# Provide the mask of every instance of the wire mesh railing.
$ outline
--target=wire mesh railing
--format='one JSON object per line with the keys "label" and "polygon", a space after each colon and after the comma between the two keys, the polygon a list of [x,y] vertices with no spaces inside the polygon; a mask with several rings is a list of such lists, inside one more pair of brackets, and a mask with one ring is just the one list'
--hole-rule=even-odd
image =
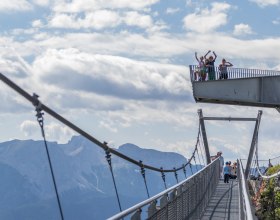
{"label": "wire mesh railing", "polygon": [[240,196],[239,194],[240,202],[240,219],[248,220],[252,220],[255,218],[253,218],[249,194],[248,188],[247,181],[245,178],[243,166],[241,160],[237,160],[238,164],[238,172],[239,190]]}
{"label": "wire mesh railing", "polygon": [[[280,71],[274,70],[264,70],[258,69],[238,68],[233,68],[229,67],[226,71],[222,71],[217,67],[206,68],[202,69],[198,67],[200,66],[195,65],[191,65],[189,66],[190,70],[190,78],[192,82],[197,81],[208,81],[210,77],[212,79],[210,80],[230,79],[251,78],[255,77],[276,76],[280,76]],[[211,75],[211,77],[208,76]]]}
{"label": "wire mesh railing", "polygon": [[107,220],[114,220],[126,218],[135,219],[141,219],[143,214],[142,210],[146,208],[148,213],[145,219],[153,220],[156,219],[199,219],[207,206],[210,199],[216,188],[219,181],[219,166],[220,162],[218,158],[217,159],[187,179],[172,187],[134,206],[115,215]]}

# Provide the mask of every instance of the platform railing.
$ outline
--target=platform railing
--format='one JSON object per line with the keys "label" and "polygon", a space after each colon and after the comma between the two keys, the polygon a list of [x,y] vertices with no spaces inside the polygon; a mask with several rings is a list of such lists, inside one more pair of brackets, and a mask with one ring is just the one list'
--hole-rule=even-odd
{"label": "platform railing", "polygon": [[[190,70],[190,78],[192,82],[195,81],[219,80],[225,78],[230,79],[251,78],[255,77],[276,76],[280,76],[280,71],[274,70],[265,70],[257,69],[237,68],[230,68],[232,67],[227,68],[227,77],[224,76],[221,72],[218,67],[210,67],[214,69],[212,69],[212,73],[210,73],[209,73],[209,69],[204,70],[206,71],[201,71],[197,65],[191,65],[189,66]],[[210,78],[208,74],[212,74],[214,75]],[[211,72],[211,68],[210,71]]]}
{"label": "platform railing", "polygon": [[[133,220],[137,219],[138,220],[143,218],[151,220],[156,219],[166,220],[171,219],[200,219],[200,218],[208,204],[209,201],[217,186],[219,181],[220,167],[220,162],[218,158],[211,163],[196,173],[185,180],[170,188],[134,206],[115,215],[108,219],[109,220],[125,219],[129,218]],[[143,213],[144,208],[147,208],[147,213]],[[143,215],[147,215],[144,218]]]}

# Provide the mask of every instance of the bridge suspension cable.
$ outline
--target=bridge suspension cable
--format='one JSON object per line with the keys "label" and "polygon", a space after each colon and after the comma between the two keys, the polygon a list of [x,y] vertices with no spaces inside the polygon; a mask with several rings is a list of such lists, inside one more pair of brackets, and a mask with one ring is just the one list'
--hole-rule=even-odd
{"label": "bridge suspension cable", "polygon": [[141,167],[141,172],[144,182],[147,194],[148,198],[150,198],[149,192],[146,179],[145,172],[145,167],[144,169],[143,164],[141,160],[139,161],[141,165],[140,169]]}
{"label": "bridge suspension cable", "polygon": [[44,126],[44,120],[43,116],[44,114],[42,111],[40,103],[36,94],[33,95],[34,99],[33,105],[35,106],[36,116],[41,129],[41,133],[44,140],[44,144],[48,160],[49,167],[51,172],[52,179],[55,191],[57,201],[59,209],[61,219],[64,220],[63,212],[62,210],[61,203],[57,187],[56,181],[52,164],[52,162],[49,151],[45,135]]}
{"label": "bridge suspension cable", "polygon": [[[37,102],[39,102],[41,109],[43,110],[56,119],[75,131],[86,138],[90,141],[94,143],[98,146],[104,150],[108,150],[111,153],[127,161],[140,167],[143,166],[143,169],[144,168],[159,172],[173,172],[178,171],[183,169],[183,167],[178,167],[174,169],[165,169],[161,170],[160,168],[145,164],[143,163],[141,166],[140,162],[132,158],[127,156],[108,146],[95,138],[89,134],[60,115],[39,101],[38,98],[39,96],[36,97],[32,96],[9,79],[1,73],[0,74],[0,79],[10,87],[32,103]],[[190,163],[193,158],[193,155],[190,159],[184,166],[186,166]]]}
{"label": "bridge suspension cable", "polygon": [[[118,205],[121,212],[122,210],[120,200],[117,188],[115,179],[113,171],[111,158],[111,154],[108,147],[105,151],[106,155],[106,159],[108,163],[109,167],[113,182],[115,191],[117,197]],[[107,146],[107,144],[108,143],[104,142],[104,145]]]}
{"label": "bridge suspension cable", "polygon": [[171,169],[163,169],[162,167],[158,168],[150,165],[145,164],[141,161],[138,161],[121,153],[114,149],[109,147],[107,143],[103,141],[103,143],[92,136],[57,113],[39,101],[39,96],[35,94],[32,96],[9,79],[0,72],[0,79],[14,90],[25,98],[34,105],[40,107],[40,111],[37,111],[38,121],[42,129],[42,134],[44,138],[50,166],[54,184],[56,192],[57,199],[59,206],[61,218],[63,220],[63,215],[55,180],[47,146],[44,133],[42,120],[43,110],[56,119],[75,131],[89,140],[105,151],[106,155],[107,162],[108,162],[113,181],[116,194],[120,211],[122,211],[121,203],[120,200],[114,175],[113,171],[111,157],[111,153],[127,161],[140,167],[141,173],[144,180],[145,185],[148,198],[150,197],[147,185],[145,174],[145,169],[156,171],[161,173],[165,188],[167,188],[166,186],[165,173],[169,172],[173,172],[175,176],[177,184],[179,182],[178,177],[177,171],[182,170],[186,178],[185,169],[189,165],[193,175],[192,164],[190,163],[194,160],[196,167],[198,172],[195,156],[196,153],[198,153],[198,148],[200,132],[200,125],[199,125],[197,142],[196,142],[194,151],[193,151],[192,155],[186,163],[179,167]]}
{"label": "bridge suspension cable", "polygon": [[[269,179],[277,177],[280,175],[280,171],[277,172],[271,175],[264,175],[264,173],[262,173],[260,167],[259,168],[258,152],[258,138],[257,136],[256,145],[255,155],[256,161],[256,167],[257,171],[261,178],[265,179]],[[276,156],[275,158],[277,158]]]}

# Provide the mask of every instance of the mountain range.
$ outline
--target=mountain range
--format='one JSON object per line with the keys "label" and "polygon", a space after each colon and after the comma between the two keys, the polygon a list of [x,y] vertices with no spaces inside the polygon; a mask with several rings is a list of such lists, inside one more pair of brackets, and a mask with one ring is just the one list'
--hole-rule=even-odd
{"label": "mountain range", "polygon": [[[106,159],[104,150],[92,143],[82,136],[73,136],[71,140],[65,144],[59,144],[55,142],[47,142],[53,169],[63,213],[64,219],[68,220],[85,219],[105,219],[119,212],[119,208],[110,170]],[[0,188],[0,219],[11,220],[22,220],[39,219],[43,220],[60,219],[59,210],[47,156],[45,146],[43,141],[26,140],[14,140],[0,143],[0,171],[1,175]],[[135,204],[147,199],[147,195],[146,190],[141,172],[138,166],[131,164],[112,154],[112,165],[121,204],[123,210],[130,207]],[[150,149],[144,149],[132,144],[124,144],[116,150],[136,160],[142,160],[144,164],[152,165],[159,168],[170,169],[181,166],[188,160],[180,154],[168,152],[162,152]],[[147,170],[145,172],[150,197],[164,190],[164,184],[161,177],[161,173]],[[174,174],[174,173],[166,173],[166,178],[167,188],[177,183]],[[183,172],[179,170],[178,175],[179,181],[185,179]],[[191,175],[191,170],[187,166],[187,176]],[[194,166],[193,170],[199,169]]]}

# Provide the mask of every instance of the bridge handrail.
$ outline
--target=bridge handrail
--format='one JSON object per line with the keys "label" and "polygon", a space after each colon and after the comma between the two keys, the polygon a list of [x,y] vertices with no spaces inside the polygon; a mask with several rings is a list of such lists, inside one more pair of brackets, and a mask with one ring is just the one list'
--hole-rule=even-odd
{"label": "bridge handrail", "polygon": [[[227,67],[227,72],[228,78],[226,79],[231,79],[250,78],[256,77],[275,76],[280,76],[280,71],[276,70],[265,70],[257,69],[241,68],[229,67],[228,69]],[[198,81],[199,81],[198,77],[199,67],[198,65],[189,65],[190,71],[190,76],[191,82]],[[214,67],[214,72],[213,70],[214,75],[212,76],[212,80],[218,80],[221,72],[218,67]]]}
{"label": "bridge handrail", "polygon": [[106,220],[116,220],[121,219],[126,216],[136,211],[149,204],[165,195],[169,193],[173,190],[177,188],[191,179],[198,175],[210,166],[216,162],[220,158],[216,158],[216,159],[206,166],[197,172],[186,179],[175,185],[169,188],[154,196],[133,206],[111,217]]}
{"label": "bridge handrail", "polygon": [[[241,219],[253,220],[255,218],[253,218],[251,206],[250,201],[248,194],[248,191],[246,185],[246,181],[244,173],[244,171],[242,163],[240,159],[238,159],[239,176],[239,180],[240,186],[239,186],[241,190],[242,196],[240,196],[241,204],[242,208],[243,207],[241,211],[243,211],[245,212],[241,214],[245,214],[244,218],[241,217]],[[245,204],[245,208],[244,206]]]}

